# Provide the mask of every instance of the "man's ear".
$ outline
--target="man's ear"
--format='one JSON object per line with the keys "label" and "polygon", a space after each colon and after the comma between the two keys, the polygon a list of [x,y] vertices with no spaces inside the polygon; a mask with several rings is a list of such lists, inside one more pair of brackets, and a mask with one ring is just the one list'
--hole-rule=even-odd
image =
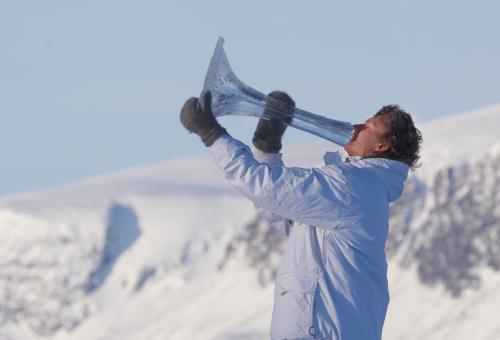
{"label": "man's ear", "polygon": [[389,150],[390,148],[390,147],[389,143],[385,142],[379,142],[376,147],[375,150],[377,153],[383,153]]}

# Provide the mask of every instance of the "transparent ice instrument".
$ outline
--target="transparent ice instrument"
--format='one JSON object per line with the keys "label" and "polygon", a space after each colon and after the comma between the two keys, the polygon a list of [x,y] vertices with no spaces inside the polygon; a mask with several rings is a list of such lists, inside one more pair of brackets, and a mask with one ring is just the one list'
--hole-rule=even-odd
{"label": "transparent ice instrument", "polygon": [[[224,39],[219,37],[215,50],[208,68],[204,82],[203,91],[211,90],[212,96],[212,110],[215,117],[227,115],[254,116],[260,118],[269,118],[264,116],[264,111],[266,100],[275,100],[252,88],[241,81],[235,74],[231,68],[223,47]],[[300,130],[308,132],[342,146],[348,143],[351,138],[353,127],[351,123],[332,119],[297,108],[293,110],[293,118],[290,122],[284,119],[284,123]],[[286,117],[290,113],[282,112],[273,112],[273,117]]]}

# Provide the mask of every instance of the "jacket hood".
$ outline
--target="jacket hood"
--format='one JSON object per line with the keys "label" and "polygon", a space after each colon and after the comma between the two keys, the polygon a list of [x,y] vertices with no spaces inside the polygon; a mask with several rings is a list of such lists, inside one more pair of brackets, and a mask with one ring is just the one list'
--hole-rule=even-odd
{"label": "jacket hood", "polygon": [[404,184],[407,179],[409,170],[409,166],[402,162],[381,158],[367,158],[363,159],[347,157],[336,152],[326,152],[324,159],[326,165],[342,162],[351,164],[353,166],[364,169],[381,181],[386,189],[389,201],[392,202],[401,197],[404,188]]}

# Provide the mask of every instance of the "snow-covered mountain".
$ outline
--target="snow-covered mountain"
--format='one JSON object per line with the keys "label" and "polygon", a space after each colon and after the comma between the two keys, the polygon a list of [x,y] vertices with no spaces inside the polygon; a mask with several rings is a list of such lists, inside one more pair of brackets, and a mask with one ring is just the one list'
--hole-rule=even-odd
{"label": "snow-covered mountain", "polygon": [[[186,159],[134,168],[47,191],[14,195],[0,199],[0,339],[7,339],[263,339],[267,338],[272,302],[273,277],[285,242],[284,236],[257,218],[252,205],[225,182],[222,175],[208,157],[197,159]],[[392,206],[390,236],[387,244],[391,298],[383,339],[500,339],[500,319],[497,314],[500,297],[500,110],[499,105],[420,124],[424,139],[423,166],[409,178],[403,198]],[[321,163],[323,154],[332,143],[285,147],[285,162],[290,165],[315,166]]]}

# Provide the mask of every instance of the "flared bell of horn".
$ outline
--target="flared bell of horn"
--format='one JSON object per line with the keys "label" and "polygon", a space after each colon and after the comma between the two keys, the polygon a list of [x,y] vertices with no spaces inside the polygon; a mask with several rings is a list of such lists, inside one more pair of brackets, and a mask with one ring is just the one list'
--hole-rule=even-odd
{"label": "flared bell of horn", "polygon": [[[252,88],[241,81],[235,74],[231,68],[223,47],[224,39],[219,37],[216,47],[207,71],[203,87],[203,91],[211,91],[212,95],[212,110],[215,117],[227,115],[253,116],[261,118],[264,118],[264,111],[266,100],[275,100]],[[313,134],[342,146],[348,143],[351,139],[353,128],[351,123],[336,120],[295,108],[293,111],[293,118],[290,123],[287,119],[282,122],[293,127]],[[274,112],[272,117],[289,117],[289,113],[285,112]]]}

